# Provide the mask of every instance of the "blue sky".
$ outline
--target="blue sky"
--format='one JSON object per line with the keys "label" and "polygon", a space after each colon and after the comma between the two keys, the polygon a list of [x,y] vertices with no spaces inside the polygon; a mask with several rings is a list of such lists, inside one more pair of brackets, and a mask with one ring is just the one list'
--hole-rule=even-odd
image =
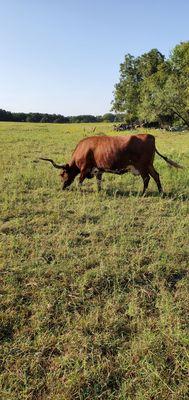
{"label": "blue sky", "polygon": [[127,53],[137,56],[155,47],[168,57],[172,48],[181,41],[189,40],[189,0],[159,0],[155,2],[151,0],[124,0],[5,0],[0,0],[0,36],[1,40],[0,85],[0,108],[13,111],[59,113],[65,115],[92,114],[94,115],[103,114],[110,111],[115,83],[119,81],[119,66]]}

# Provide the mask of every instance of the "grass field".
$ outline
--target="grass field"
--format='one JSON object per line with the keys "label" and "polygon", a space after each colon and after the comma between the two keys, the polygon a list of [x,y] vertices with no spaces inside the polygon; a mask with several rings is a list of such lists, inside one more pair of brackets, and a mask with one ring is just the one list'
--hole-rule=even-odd
{"label": "grass field", "polygon": [[[188,399],[187,319],[188,315],[187,274],[189,239],[188,220],[189,178],[188,166],[189,133],[166,133],[162,131],[151,131],[156,137],[156,146],[161,153],[186,166],[184,170],[170,169],[162,159],[156,156],[155,165],[160,174],[166,197],[160,197],[155,183],[151,181],[146,196],[141,198],[142,179],[128,174],[124,176],[105,175],[103,179],[103,189],[101,193],[97,192],[95,180],[85,181],[81,191],[75,181],[69,190],[62,192],[58,171],[49,164],[43,162],[36,164],[31,162],[39,156],[51,157],[58,162],[68,162],[76,143],[85,136],[93,135],[94,124],[80,125],[33,124],[25,123],[0,123],[1,169],[1,249],[0,290],[1,314],[0,331],[1,341],[0,370],[1,382],[0,397],[4,400],[93,400],[99,399],[120,400],[181,400]],[[95,134],[115,134],[109,124],[98,124]]]}

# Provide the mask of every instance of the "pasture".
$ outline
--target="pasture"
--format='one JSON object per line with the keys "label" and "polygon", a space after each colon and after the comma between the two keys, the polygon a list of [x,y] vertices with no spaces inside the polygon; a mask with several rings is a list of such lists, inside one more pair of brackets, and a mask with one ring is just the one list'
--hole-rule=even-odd
{"label": "pasture", "polygon": [[187,274],[189,241],[188,222],[189,177],[188,166],[189,133],[166,133],[162,131],[151,131],[156,137],[156,146],[161,153],[185,166],[184,170],[169,168],[165,162],[156,155],[154,164],[160,175],[165,196],[159,196],[155,182],[151,180],[145,197],[141,197],[142,179],[128,174],[123,176],[103,175],[103,191],[98,194],[95,179],[86,180],[80,191],[76,180],[69,190],[62,192],[59,172],[46,162],[32,163],[36,158],[43,156],[52,158],[58,162],[68,162],[77,142],[85,136],[92,135],[96,125],[95,134],[116,134],[108,124],[54,124],[0,123],[1,169],[1,224],[0,231],[1,241],[0,298],[1,317],[0,328],[1,350],[0,358],[1,396],[2,400],[119,400],[183,400],[188,398],[187,321],[188,315]]}

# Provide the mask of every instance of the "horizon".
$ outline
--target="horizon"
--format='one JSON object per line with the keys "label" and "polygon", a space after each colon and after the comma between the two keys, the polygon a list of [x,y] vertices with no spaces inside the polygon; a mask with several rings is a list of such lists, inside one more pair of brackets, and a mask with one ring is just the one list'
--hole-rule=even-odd
{"label": "horizon", "polygon": [[104,0],[93,3],[85,0],[73,1],[75,0],[65,1],[56,0],[52,3],[44,0],[34,1],[30,4],[26,4],[23,0],[17,0],[16,5],[13,0],[7,0],[6,4],[2,2],[1,9],[2,19],[0,29],[0,34],[3,39],[1,48],[2,60],[0,68],[0,108],[12,112],[52,114],[60,114],[66,116],[91,115],[98,116],[111,112],[111,103],[115,84],[119,82],[119,69],[126,53],[138,56],[156,47],[167,58],[174,47],[182,41],[188,40],[188,23],[189,5],[183,0],[179,2],[167,0],[166,4],[161,0],[156,4],[151,4],[150,0],[127,2],[119,0],[116,2]]}

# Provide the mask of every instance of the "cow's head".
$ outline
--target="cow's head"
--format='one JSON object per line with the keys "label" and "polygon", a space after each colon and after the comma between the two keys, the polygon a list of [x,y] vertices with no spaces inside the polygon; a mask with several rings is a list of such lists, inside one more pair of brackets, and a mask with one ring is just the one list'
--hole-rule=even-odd
{"label": "cow's head", "polygon": [[78,172],[76,172],[76,170],[72,167],[68,165],[70,164],[56,164],[52,159],[44,158],[39,158],[42,160],[51,162],[54,167],[62,170],[60,175],[63,183],[63,187],[62,188],[63,190],[67,188],[72,183],[76,176]]}
{"label": "cow's head", "polygon": [[62,169],[62,171],[60,175],[61,177],[62,183],[63,181],[63,186],[62,188],[63,190],[67,188],[73,181],[76,175],[76,174],[72,167],[69,166],[69,164],[66,164]]}

